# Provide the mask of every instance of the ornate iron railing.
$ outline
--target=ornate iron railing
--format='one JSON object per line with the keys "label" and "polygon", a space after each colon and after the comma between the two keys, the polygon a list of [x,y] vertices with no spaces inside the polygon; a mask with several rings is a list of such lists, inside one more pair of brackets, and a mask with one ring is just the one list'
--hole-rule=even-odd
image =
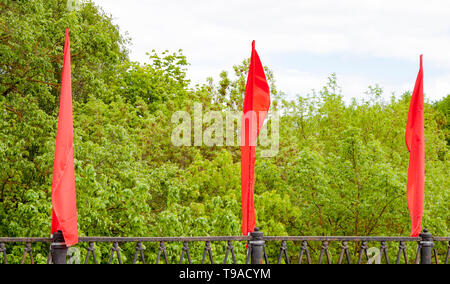
{"label": "ornate iron railing", "polygon": [[[343,264],[384,263],[388,264],[419,263],[443,263],[448,264],[450,252],[450,237],[434,237],[425,231],[420,237],[340,236],[263,236],[262,232],[256,231],[250,236],[171,237],[80,237],[77,249],[86,251],[83,255],[78,255],[78,260],[84,259],[83,263],[133,263],[167,263],[190,264],[195,263],[191,257],[192,247],[195,247],[194,251],[201,254],[201,259],[197,256],[197,263],[226,264],[252,263],[281,264],[299,264],[310,263]],[[8,265],[10,259],[15,255],[16,263],[35,263],[33,246],[43,249],[47,247],[47,263],[65,263],[67,251],[63,243],[57,242],[51,238],[0,238],[0,263]],[[107,262],[105,258],[101,259],[97,256],[96,246],[102,246],[105,250],[105,245],[109,246],[109,257]],[[127,246],[128,257],[123,261],[123,252],[121,246]],[[55,261],[58,253],[63,253],[62,260]],[[145,255],[153,255],[153,260],[149,262]],[[21,250],[21,259],[17,260],[17,252]],[[168,246],[178,244],[169,251]]]}

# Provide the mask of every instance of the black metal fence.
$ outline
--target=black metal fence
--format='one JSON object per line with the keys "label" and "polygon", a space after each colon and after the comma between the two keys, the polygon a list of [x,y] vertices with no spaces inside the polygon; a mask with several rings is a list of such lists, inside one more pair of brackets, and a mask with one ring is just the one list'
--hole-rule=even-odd
{"label": "black metal fence", "polygon": [[[283,263],[290,264],[359,264],[372,263],[395,264],[432,264],[448,264],[450,249],[450,237],[434,237],[425,230],[419,237],[340,236],[264,236],[261,231],[257,230],[249,236],[174,237],[80,237],[76,249],[79,254],[67,256],[67,247],[56,238],[0,238],[0,264],[17,263],[42,263],[43,254],[47,256],[45,263],[83,263],[87,264],[114,263],[193,264],[191,263],[230,264],[279,264]],[[39,255],[40,261],[36,261],[35,255]]]}

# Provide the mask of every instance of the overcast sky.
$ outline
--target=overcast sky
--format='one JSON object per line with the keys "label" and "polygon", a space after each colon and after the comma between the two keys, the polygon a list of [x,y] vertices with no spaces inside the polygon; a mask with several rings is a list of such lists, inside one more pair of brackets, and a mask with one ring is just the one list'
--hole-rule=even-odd
{"label": "overcast sky", "polygon": [[112,16],[123,32],[127,32],[133,41],[130,47],[132,61],[148,62],[146,53],[154,49],[158,51],[182,49],[190,64],[188,74],[193,83],[202,83],[208,77],[217,78],[222,69],[232,73],[232,67],[251,55],[251,40],[256,40],[256,48],[263,64],[269,66],[274,72],[278,89],[290,95],[310,93],[311,89],[319,90],[327,81],[327,77],[335,72],[347,102],[352,98],[361,98],[370,85],[379,84],[384,90],[386,97],[390,97],[393,91],[398,96],[407,91],[412,91],[419,67],[419,56],[423,53],[424,67],[424,88],[427,98],[433,101],[450,94],[450,0],[369,1],[363,0],[276,0],[193,0],[189,1],[173,0],[93,0]]}

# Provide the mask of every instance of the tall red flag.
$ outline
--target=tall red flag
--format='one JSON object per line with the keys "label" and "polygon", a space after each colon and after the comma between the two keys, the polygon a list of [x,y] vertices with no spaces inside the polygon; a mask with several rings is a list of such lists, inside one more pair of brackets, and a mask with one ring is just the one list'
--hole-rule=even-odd
{"label": "tall red flag", "polygon": [[241,188],[242,210],[242,229],[243,235],[247,235],[254,230],[256,225],[253,193],[254,195],[254,169],[256,154],[255,147],[256,143],[256,139],[263,124],[270,106],[270,91],[262,64],[258,55],[255,49],[255,40],[252,43],[252,50],[244,101],[241,132]]}
{"label": "tall red flag", "polygon": [[75,245],[78,241],[78,233],[77,216],[75,180],[73,150],[73,130],[72,107],[71,70],[69,33],[69,29],[66,29],[65,36],[64,59],[63,64],[61,90],[60,105],[55,148],[55,156],[53,169],[52,192],[52,221],[51,232],[52,234],[60,230],[63,234],[67,246]]}
{"label": "tall red flag", "polygon": [[424,192],[425,170],[425,153],[424,146],[425,142],[424,135],[424,107],[423,84],[423,73],[422,54],[420,57],[420,67],[411,100],[406,128],[405,141],[410,154],[407,185],[407,202],[411,220],[411,236],[415,237],[419,235],[421,231],[421,226],[424,204]]}

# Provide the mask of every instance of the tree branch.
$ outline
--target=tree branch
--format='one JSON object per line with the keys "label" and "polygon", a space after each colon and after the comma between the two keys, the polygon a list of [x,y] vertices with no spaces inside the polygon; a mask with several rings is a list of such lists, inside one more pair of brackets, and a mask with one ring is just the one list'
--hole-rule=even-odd
{"label": "tree branch", "polygon": [[7,110],[14,113],[19,117],[20,121],[23,121],[23,114],[16,110],[6,105],[5,106],[6,110]]}

